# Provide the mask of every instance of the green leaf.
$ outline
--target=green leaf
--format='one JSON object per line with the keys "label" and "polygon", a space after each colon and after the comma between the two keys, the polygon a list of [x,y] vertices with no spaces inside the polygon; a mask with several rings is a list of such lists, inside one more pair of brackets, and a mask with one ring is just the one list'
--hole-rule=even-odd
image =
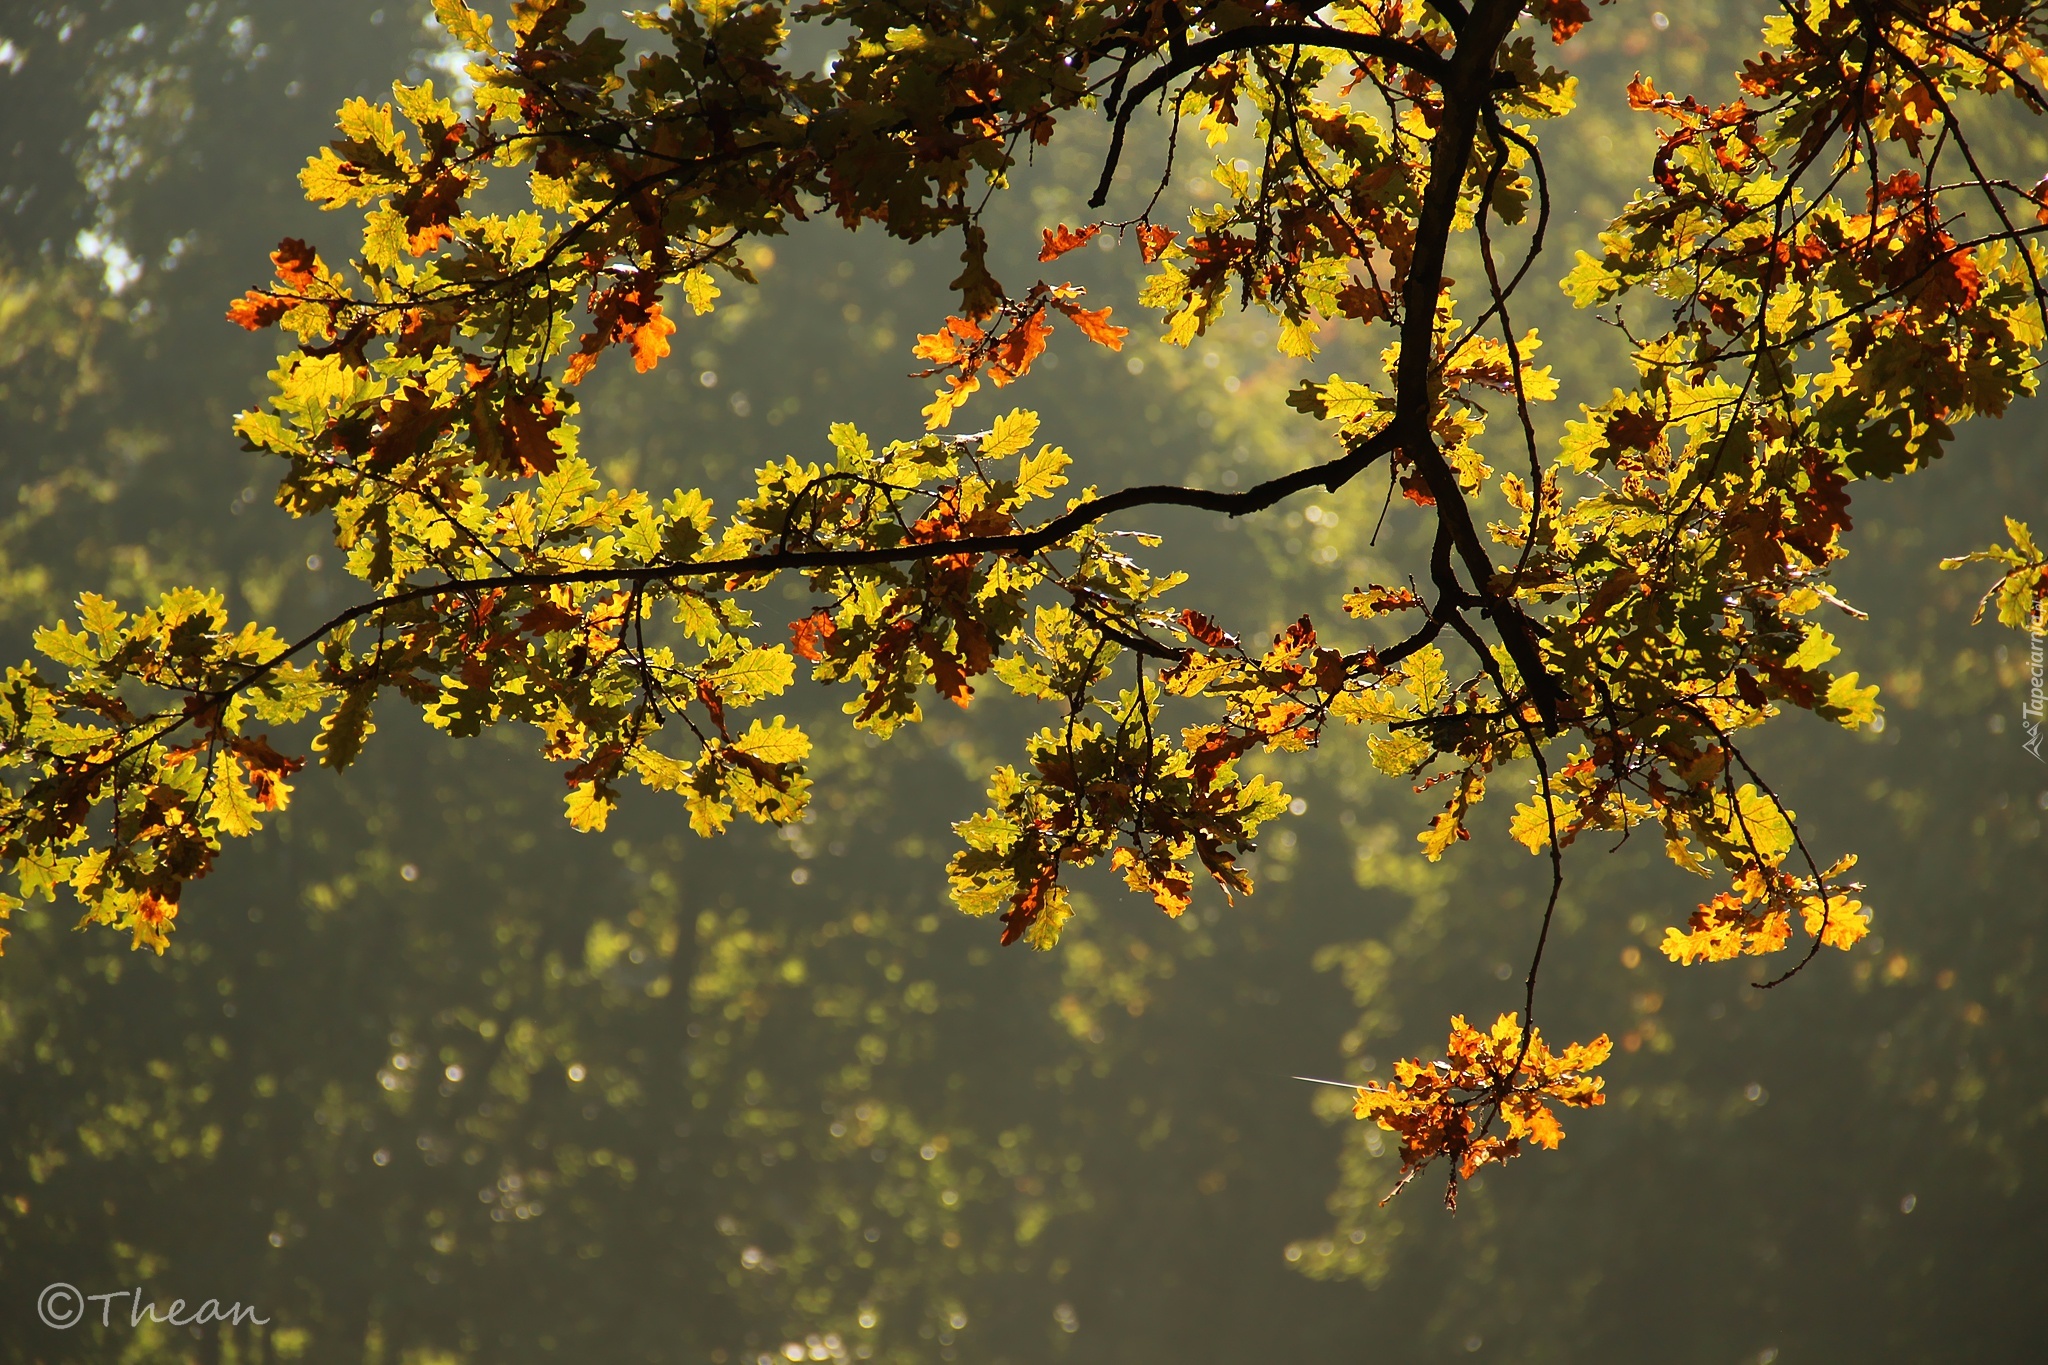
{"label": "green leaf", "polygon": [[1018,409],[995,419],[991,430],[981,443],[979,453],[983,458],[994,459],[1004,458],[1028,448],[1036,433],[1040,419],[1035,412]]}
{"label": "green leaf", "polygon": [[683,283],[687,300],[694,314],[700,316],[712,312],[716,301],[721,295],[721,291],[707,271],[700,268],[686,272]]}
{"label": "green leaf", "polygon": [[1068,483],[1064,472],[1073,462],[1061,448],[1048,445],[1041,447],[1036,454],[1025,458],[1021,463],[1016,484],[1019,501],[1045,498]]}
{"label": "green leaf", "polygon": [[222,833],[244,838],[260,829],[259,809],[244,781],[242,764],[232,752],[224,750],[215,756],[211,769],[211,797],[207,815]]}
{"label": "green leaf", "polygon": [[616,793],[596,781],[586,781],[575,786],[565,799],[566,814],[572,827],[582,832],[598,832],[605,828],[610,815],[617,805]]}
{"label": "green leaf", "polygon": [[1576,263],[1561,282],[1561,287],[1576,308],[1588,308],[1609,298],[1619,291],[1624,282],[1624,276],[1581,249],[1576,254]]}
{"label": "green leaf", "polygon": [[1408,735],[1382,736],[1374,735],[1367,740],[1368,748],[1374,765],[1382,772],[1390,776],[1403,776],[1412,772],[1433,752],[1432,747],[1427,741]]}
{"label": "green leaf", "polygon": [[338,707],[322,719],[319,735],[313,740],[312,748],[323,755],[323,765],[339,770],[348,767],[360,753],[365,741],[377,729],[371,717],[376,689],[372,686],[350,688]]}
{"label": "green leaf", "polygon": [[1831,634],[1817,626],[1809,626],[1800,647],[1785,660],[1789,668],[1807,670],[1818,668],[1841,653]]}
{"label": "green leaf", "polygon": [[764,762],[778,765],[800,763],[808,757],[812,747],[810,738],[802,729],[786,724],[784,717],[778,715],[766,726],[758,719],[753,720],[748,731],[733,741],[734,748]]}
{"label": "green leaf", "polygon": [[1874,720],[1879,710],[1876,700],[1880,690],[1879,686],[1857,687],[1859,673],[1851,672],[1842,675],[1834,680],[1827,693],[1827,704],[1835,719],[1847,728],[1855,729]]}
{"label": "green leaf", "polygon": [[494,16],[477,13],[461,0],[433,0],[434,11],[443,28],[469,51],[480,53],[488,53],[494,50],[489,35]]}
{"label": "green leaf", "polygon": [[766,696],[780,694],[794,681],[794,659],[784,647],[778,646],[748,649],[737,658],[713,671],[711,676],[721,695],[736,704],[744,705]]}

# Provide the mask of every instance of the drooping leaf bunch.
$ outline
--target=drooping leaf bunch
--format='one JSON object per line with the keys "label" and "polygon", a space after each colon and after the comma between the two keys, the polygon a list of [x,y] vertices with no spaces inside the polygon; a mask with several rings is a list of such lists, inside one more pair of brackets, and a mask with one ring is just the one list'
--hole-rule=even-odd
{"label": "drooping leaf bunch", "polygon": [[[1370,1107],[1403,1134],[1410,1173],[1444,1155],[1457,1173],[1547,1133],[1530,1095],[1586,1104],[1598,1047],[1551,1055],[1534,1032],[1535,982],[1568,848],[1583,833],[1655,823],[1679,866],[1728,879],[1665,944],[1680,962],[1856,943],[1868,923],[1842,858],[1824,869],[1737,737],[1792,707],[1856,729],[1879,713],[1816,613],[1854,610],[1831,590],[1856,480],[1906,475],[1940,456],[1957,422],[2028,395],[2048,313],[2037,246],[2048,198],[1980,158],[1961,110],[2046,108],[2042,12],[2026,4],[1792,4],[1771,19],[1736,100],[1716,106],[1633,82],[1628,104],[1662,129],[1643,188],[1561,283],[1630,339],[1633,372],[1545,455],[1532,412],[1559,391],[1513,305],[1544,254],[1552,204],[1535,126],[1573,110],[1578,84],[1543,57],[1591,20],[1579,0],[1340,3],[694,4],[632,15],[628,39],[582,24],[578,0],[520,0],[506,30],[459,0],[435,0],[442,23],[472,57],[463,107],[423,85],[343,106],[337,139],[301,175],[313,202],[359,215],[361,234],[330,254],[289,239],[229,318],[293,334],[267,402],[237,422],[250,449],[280,461],[279,505],[328,518],[364,599],[296,641],[225,623],[218,599],[182,593],[135,617],[98,600],[38,642],[63,677],[23,665],[4,686],[5,854],[27,895],[69,887],[94,919],[161,949],[183,885],[287,795],[295,764],[249,730],[318,716],[320,760],[346,767],[394,700],[455,735],[521,719],[566,771],[570,821],[601,829],[626,778],[682,795],[699,833],[801,814],[809,738],[762,707],[808,665],[815,680],[848,685],[851,724],[882,736],[919,717],[925,690],[964,708],[987,678],[1055,710],[1018,765],[999,768],[950,868],[955,901],[1043,949],[1070,915],[1062,871],[1105,859],[1171,916],[1190,904],[1197,866],[1232,896],[1253,889],[1242,855],[1287,798],[1243,758],[1313,747],[1331,718],[1366,727],[1379,768],[1450,796],[1419,842],[1433,860],[1462,839],[1496,769],[1525,762],[1535,775],[1510,829],[1552,866],[1519,1024],[1452,1040],[1452,1069],[1409,1068]],[[939,383],[924,433],[885,443],[836,425],[815,460],[786,458],[722,519],[704,493],[609,487],[578,449],[576,389],[614,351],[645,373],[747,270],[749,244],[821,215],[911,241],[959,234],[958,308],[913,348]],[[1161,484],[1056,497],[1073,462],[1021,409],[970,435],[951,430],[978,390],[1023,380],[1064,322],[1113,351],[1128,333],[1069,280],[1010,289],[992,275],[983,207],[1072,118],[1109,123],[1094,206],[1130,199],[1135,216],[1043,228],[1042,264],[1109,233],[1155,268],[1140,299],[1185,346],[1235,304],[1276,314],[1281,352],[1305,360],[1345,328],[1380,346],[1381,372],[1303,384],[1288,401],[1335,437],[1291,472],[1234,493]],[[1410,586],[1365,585],[1256,650],[1226,629],[1230,603],[1180,603],[1183,575],[1147,564],[1158,538],[1115,529],[1121,513],[1167,505],[1241,517],[1375,469],[1431,534]],[[1214,172],[1225,198],[1157,222],[1183,140],[1236,150]],[[1169,125],[1165,164],[1133,171],[1127,134],[1141,118]],[[815,604],[784,629],[759,594],[794,575]],[[1483,278],[1461,290],[1444,277],[1451,242],[1474,242]]]}
{"label": "drooping leaf bunch", "polygon": [[1552,1105],[1589,1109],[1605,1104],[1604,1081],[1584,1074],[1602,1064],[1611,1053],[1611,1042],[1604,1034],[1587,1044],[1571,1044],[1561,1053],[1551,1053],[1537,1029],[1525,1033],[1512,1014],[1501,1014],[1485,1033],[1454,1015],[1444,1058],[1432,1064],[1409,1058],[1396,1061],[1391,1082],[1368,1082],[1357,1087],[1353,1113],[1400,1137],[1402,1164],[1399,1180],[1382,1205],[1432,1162],[1442,1156],[1451,1169],[1444,1196],[1446,1209],[1456,1210],[1458,1183],[1489,1163],[1501,1163],[1519,1154],[1523,1140],[1553,1150],[1565,1135]]}

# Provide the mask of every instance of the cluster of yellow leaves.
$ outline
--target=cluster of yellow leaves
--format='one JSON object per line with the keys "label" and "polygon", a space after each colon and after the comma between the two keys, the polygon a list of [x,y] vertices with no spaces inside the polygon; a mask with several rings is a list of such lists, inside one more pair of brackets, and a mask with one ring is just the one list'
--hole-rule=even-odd
{"label": "cluster of yellow leaves", "polygon": [[1504,1013],[1484,1032],[1469,1026],[1463,1016],[1453,1016],[1444,1058],[1431,1064],[1409,1058],[1395,1062],[1392,1081],[1358,1086],[1354,1115],[1400,1137],[1402,1166],[1400,1177],[1387,1199],[1439,1158],[1449,1162],[1444,1206],[1456,1210],[1458,1184],[1487,1164],[1504,1162],[1519,1154],[1524,1141],[1553,1150],[1565,1135],[1552,1105],[1587,1109],[1605,1104],[1604,1080],[1586,1075],[1606,1061],[1612,1050],[1607,1035],[1553,1053],[1537,1030],[1526,1035],[1514,1015]]}
{"label": "cluster of yellow leaves", "polygon": [[[285,808],[302,761],[279,753],[250,725],[292,724],[317,710],[330,693],[305,669],[271,666],[285,648],[274,632],[251,625],[231,630],[221,595],[179,588],[136,616],[91,593],[79,598],[77,629],[64,621],[35,632],[35,647],[63,676],[51,683],[33,665],[11,668],[0,686],[0,770],[11,779],[0,796],[0,854],[14,873],[21,897],[53,898],[64,887],[85,907],[85,919],[130,933],[134,946],[164,951],[184,884],[206,874],[225,839],[258,831],[262,814]],[[138,711],[145,688],[180,699],[167,712]],[[261,680],[218,702],[209,698],[257,672]],[[21,901],[0,893],[0,920]]]}
{"label": "cluster of yellow leaves", "polygon": [[[1631,106],[1666,123],[1652,179],[1562,281],[1580,307],[1616,306],[1654,292],[1671,311],[1665,330],[1634,328],[1636,382],[1569,424],[1558,463],[1599,483],[1575,499],[1550,475],[1498,480],[1515,517],[1488,530],[1518,556],[1505,585],[1545,622],[1544,658],[1573,687],[1574,724],[1585,741],[1514,813],[1510,833],[1536,853],[1584,834],[1658,823],[1672,861],[1702,875],[1718,862],[1729,882],[1665,941],[1675,961],[1714,961],[1784,948],[1801,928],[1820,945],[1849,948],[1868,928],[1844,859],[1824,872],[1800,844],[1794,815],[1753,776],[1735,741],[1789,707],[1856,729],[1878,721],[1877,688],[1830,665],[1842,649],[1811,616],[1827,607],[1862,617],[1830,589],[1827,576],[1843,554],[1854,482],[1909,473],[1941,455],[1959,419],[1998,414],[2034,388],[2042,319],[2032,280],[2048,261],[2031,242],[1956,239],[1957,179],[1936,169],[1954,100],[2002,84],[1981,56],[1994,48],[2027,65],[2039,57],[2026,21],[1945,4],[1913,17],[1827,5],[1767,28],[1767,49],[1744,69],[1745,98],[1715,107],[1634,81]],[[2031,620],[2048,579],[2038,550],[2014,522],[2013,544],[1949,562],[1996,561],[2006,572],[1985,599],[2012,625]],[[1830,184],[1859,187],[1864,203],[1808,191],[1803,173],[1835,156],[1856,171]],[[1872,141],[1830,142],[1852,110],[1870,109]],[[1424,847],[1441,848],[1459,821],[1441,817]],[[1892,46],[1875,56],[1866,45],[1874,22]],[[1981,191],[2028,201],[2009,185]],[[2012,210],[2033,216],[2039,195]]]}
{"label": "cluster of yellow leaves", "polygon": [[1807,935],[1823,945],[1848,950],[1868,934],[1869,914],[1854,896],[1861,885],[1841,880],[1857,859],[1848,854],[1815,878],[1792,878],[1773,867],[1752,868],[1736,879],[1736,891],[1719,894],[1696,910],[1685,929],[1667,928],[1660,949],[1672,960],[1686,966],[1697,960],[1715,962],[1779,951],[1789,942],[1794,913],[1800,917]]}
{"label": "cluster of yellow leaves", "polygon": [[1111,706],[1114,724],[1082,719],[1040,730],[1029,742],[1030,770],[999,767],[989,786],[991,809],[954,827],[967,847],[948,864],[953,897],[960,909],[978,915],[1003,911],[1004,943],[1023,940],[1040,949],[1053,947],[1070,912],[1066,890],[1058,883],[1061,865],[1086,866],[1107,854],[1133,891],[1149,895],[1164,912],[1177,918],[1189,905],[1194,889],[1189,864],[1197,860],[1227,896],[1252,891],[1252,880],[1235,855],[1251,848],[1260,825],[1286,811],[1288,798],[1277,782],[1239,774],[1236,760],[1250,744],[1222,726],[1187,727],[1177,744],[1154,732],[1160,691],[1149,685],[1145,697],[1127,691]]}

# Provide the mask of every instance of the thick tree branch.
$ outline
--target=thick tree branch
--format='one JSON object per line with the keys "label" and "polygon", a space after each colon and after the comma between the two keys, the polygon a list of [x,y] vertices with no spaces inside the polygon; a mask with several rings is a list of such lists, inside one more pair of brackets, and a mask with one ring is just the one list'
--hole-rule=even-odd
{"label": "thick tree branch", "polygon": [[1180,76],[1199,70],[1219,57],[1234,52],[1276,47],[1314,47],[1347,51],[1356,55],[1379,58],[1441,81],[1450,70],[1443,57],[1424,46],[1395,39],[1299,24],[1247,27],[1220,34],[1181,49],[1168,61],[1152,71],[1110,110],[1115,116],[1111,142],[1098,183],[1088,205],[1098,209],[1106,203],[1113,177],[1120,161],[1129,123],[1134,111]]}
{"label": "thick tree branch", "polygon": [[960,555],[1030,555],[1050,548],[1077,532],[1118,512],[1144,507],[1187,507],[1238,517],[1262,511],[1292,495],[1318,486],[1335,492],[1393,448],[1391,433],[1384,432],[1352,442],[1343,457],[1294,471],[1235,493],[1168,485],[1133,486],[1085,501],[1038,527],[1010,534],[974,536],[895,546],[844,550],[784,550],[729,559],[554,571],[545,569],[439,582],[397,592],[351,607],[322,623],[228,687],[204,696],[214,703],[233,696],[345,626],[387,610],[441,597],[498,589],[606,582],[643,586],[711,576],[737,580],[781,571],[847,569],[890,563],[911,563]]}
{"label": "thick tree branch", "polygon": [[1414,252],[1404,284],[1400,355],[1396,376],[1396,415],[1393,422],[1402,454],[1416,465],[1434,497],[1436,514],[1448,532],[1500,637],[1549,729],[1556,726],[1562,694],[1544,666],[1531,624],[1516,604],[1492,591],[1494,567],[1453,471],[1438,449],[1430,424],[1436,380],[1436,314],[1447,248],[1477,133],[1494,85],[1494,55],[1521,15],[1519,0],[1481,0],[1471,11],[1461,42],[1442,81],[1442,115],[1431,145],[1430,174],[1416,223]]}

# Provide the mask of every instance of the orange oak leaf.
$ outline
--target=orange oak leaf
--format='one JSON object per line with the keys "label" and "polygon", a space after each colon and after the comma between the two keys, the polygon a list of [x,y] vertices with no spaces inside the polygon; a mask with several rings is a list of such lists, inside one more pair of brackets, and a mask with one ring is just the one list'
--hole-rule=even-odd
{"label": "orange oak leaf", "polygon": [[1554,43],[1562,44],[1577,34],[1592,18],[1584,0],[1538,0],[1530,8],[1531,14],[1540,21],[1548,21]]}
{"label": "orange oak leaf", "polygon": [[939,331],[931,334],[919,334],[912,353],[918,358],[928,360],[941,367],[959,363],[967,359],[972,347],[983,339],[984,332],[974,321],[956,316],[948,318]]}
{"label": "orange oak leaf", "polygon": [[934,686],[937,691],[962,709],[970,707],[973,692],[964,663],[928,637],[920,636],[918,640],[919,647],[926,657],[932,671]]}
{"label": "orange oak leaf", "polygon": [[793,638],[793,649],[800,656],[812,662],[822,662],[838,629],[829,612],[819,608],[789,625]]}
{"label": "orange oak leaf", "polygon": [[631,332],[635,370],[642,373],[652,370],[661,358],[669,354],[671,349],[667,339],[676,329],[676,324],[664,316],[659,303],[654,303],[647,309],[647,321]]}
{"label": "orange oak leaf", "polygon": [[1358,281],[1353,281],[1338,293],[1337,302],[1342,315],[1367,322],[1389,315],[1389,296],[1382,290],[1370,287]]}
{"label": "orange oak leaf", "polygon": [[723,701],[714,683],[708,678],[699,678],[696,687],[697,697],[709,713],[712,720],[723,734],[726,730],[725,714]]}
{"label": "orange oak leaf", "polygon": [[1177,235],[1173,230],[1146,223],[1137,230],[1142,260],[1147,264],[1155,262],[1175,239]]}
{"label": "orange oak leaf", "polygon": [[317,254],[311,246],[299,239],[285,238],[271,255],[279,279],[290,288],[304,290],[317,281]]}
{"label": "orange oak leaf", "polygon": [[1188,634],[1210,648],[1221,649],[1235,648],[1239,643],[1236,637],[1226,631],[1207,615],[1192,609],[1184,609],[1179,616],[1180,623]]}
{"label": "orange oak leaf", "polygon": [[1108,320],[1113,308],[1107,307],[1097,310],[1088,310],[1066,300],[1054,299],[1055,306],[1077,326],[1089,339],[1114,351],[1120,350],[1124,339],[1130,333],[1128,328],[1111,324]]}
{"label": "orange oak leaf", "polygon": [[1349,675],[1341,653],[1330,648],[1319,648],[1314,651],[1314,677],[1318,688],[1325,693],[1333,696],[1342,690]]}
{"label": "orange oak leaf", "polygon": [[1041,865],[1030,879],[1021,884],[1013,899],[1012,908],[1001,917],[1004,928],[1000,941],[1000,946],[1008,946],[1023,936],[1044,910],[1056,883],[1058,867],[1056,862],[1048,862]]}
{"label": "orange oak leaf", "polygon": [[255,331],[275,323],[295,305],[292,300],[276,298],[252,288],[228,307],[226,318],[249,331]]}
{"label": "orange oak leaf", "polygon": [[291,790],[285,780],[304,768],[306,760],[281,754],[272,747],[265,736],[237,736],[229,746],[246,768],[250,792],[257,806],[264,810],[282,809]]}
{"label": "orange oak leaf", "polygon": [[1076,229],[1062,223],[1055,229],[1042,229],[1043,243],[1038,259],[1042,262],[1049,262],[1086,244],[1100,233],[1100,225],[1090,225]]}
{"label": "orange oak leaf", "polygon": [[411,199],[405,219],[408,236],[408,251],[414,256],[422,256],[455,235],[448,222],[468,187],[468,178],[451,172],[442,174]]}
{"label": "orange oak leaf", "polygon": [[1032,364],[1044,351],[1052,329],[1050,323],[1045,320],[1044,309],[1040,308],[1012,327],[994,346],[990,374],[995,384],[1000,387],[1024,376]]}

